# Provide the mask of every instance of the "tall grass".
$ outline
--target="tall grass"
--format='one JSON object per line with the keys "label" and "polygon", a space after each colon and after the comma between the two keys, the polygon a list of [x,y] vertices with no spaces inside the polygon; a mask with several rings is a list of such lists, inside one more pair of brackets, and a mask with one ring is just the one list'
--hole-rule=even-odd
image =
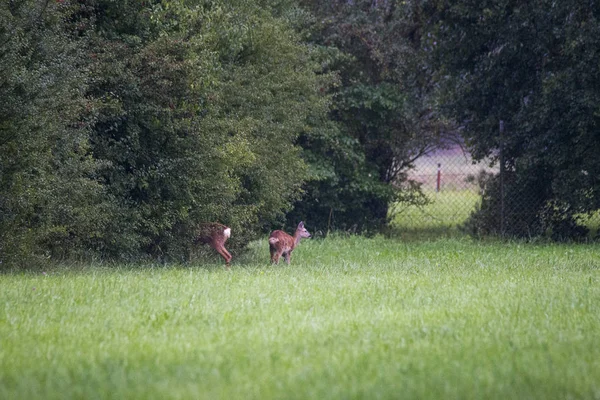
{"label": "tall grass", "polygon": [[292,257],[292,265],[269,266],[266,241],[257,242],[249,254],[235,259],[231,272],[216,263],[184,266],[70,266],[38,273],[0,275],[0,399],[126,398],[131,399],[298,399],[363,398],[374,399],[419,398],[524,398],[533,399],[600,398],[600,249],[591,245],[535,245],[473,242],[465,238],[409,243],[380,238],[337,237],[303,242]]}

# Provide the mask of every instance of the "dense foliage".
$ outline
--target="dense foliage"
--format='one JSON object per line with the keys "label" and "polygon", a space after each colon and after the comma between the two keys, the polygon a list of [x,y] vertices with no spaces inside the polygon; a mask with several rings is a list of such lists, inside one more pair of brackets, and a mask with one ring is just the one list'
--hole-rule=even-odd
{"label": "dense foliage", "polygon": [[4,265],[31,256],[46,257],[55,252],[62,256],[69,246],[86,249],[101,231],[109,216],[102,212],[107,203],[102,186],[93,176],[101,165],[91,157],[88,138],[89,126],[85,118],[87,102],[85,96],[87,77],[84,46],[86,41],[76,33],[76,27],[67,21],[68,10],[59,3],[32,1],[2,2],[0,7],[0,260]]}
{"label": "dense foliage", "polygon": [[328,230],[332,228],[367,230],[379,229],[388,220],[390,204],[399,201],[417,203],[425,201],[417,185],[407,180],[406,174],[417,158],[437,147],[443,146],[454,134],[443,118],[435,111],[433,95],[433,74],[421,49],[424,21],[420,5],[406,2],[340,1],[305,1],[300,2],[315,15],[310,38],[323,52],[327,70],[335,71],[340,76],[340,84],[332,88],[333,102],[327,128],[302,136],[301,144],[315,172],[306,185],[307,194],[290,215],[293,220],[304,218],[317,224],[318,228]]}
{"label": "dense foliage", "polygon": [[13,0],[0,3],[0,260],[3,266],[50,258],[85,257],[185,259],[193,250],[192,235],[202,221],[219,221],[233,227],[232,247],[240,246],[274,226],[294,225],[303,218],[311,231],[339,229],[373,232],[387,223],[393,202],[424,202],[418,186],[406,177],[416,158],[455,139],[458,131],[477,159],[488,157],[502,163],[503,175],[487,177],[481,209],[471,218],[470,226],[475,234],[504,233],[523,236],[551,233],[556,239],[585,235],[576,217],[600,209],[599,119],[600,113],[600,5],[593,2],[454,1],[290,0]]}
{"label": "dense foliage", "polygon": [[327,98],[318,90],[330,80],[294,29],[294,20],[303,18],[303,13],[287,3],[234,1],[119,1],[102,0],[51,2],[32,0],[2,4],[2,143],[2,212],[0,249],[4,263],[27,260],[23,256],[70,256],[84,253],[138,260],[142,256],[180,258],[190,254],[195,226],[202,221],[221,221],[235,229],[232,245],[244,243],[283,216],[299,193],[307,169],[295,140],[307,125],[307,120],[327,113]]}
{"label": "dense foliage", "polygon": [[[121,255],[140,244],[150,254],[163,255],[176,246],[188,244],[196,222],[217,220],[231,226],[235,233],[233,243],[246,241],[267,225],[281,218],[299,192],[306,168],[293,141],[303,129],[308,116],[325,112],[326,103],[316,88],[322,78],[315,74],[316,66],[307,47],[300,43],[287,22],[287,15],[278,15],[279,9],[266,11],[265,7],[251,2],[164,2],[144,7],[133,1],[112,6],[112,2],[100,2],[95,10],[95,47],[102,49],[95,64],[97,78],[91,86],[90,93],[100,100],[97,119],[92,137],[94,157],[108,164],[101,174],[110,192],[118,201],[121,218],[114,230],[127,239],[111,241],[110,252]],[[122,220],[129,221],[123,228]]]}
{"label": "dense foliage", "polygon": [[[600,6],[597,2],[562,2],[546,1],[531,3],[508,1],[458,1],[450,3],[430,1],[427,10],[432,26],[427,46],[435,50],[441,83],[444,88],[444,103],[449,114],[463,125],[463,134],[476,157],[493,156],[499,162],[501,156],[505,172],[503,190],[500,190],[500,177],[492,178],[480,213],[474,216],[472,226],[480,233],[498,232],[501,226],[505,233],[521,236],[538,235],[549,232],[554,236],[579,236],[585,232],[576,226],[576,215],[600,209],[600,166],[596,159],[600,151],[599,129],[600,119],[600,78],[597,71],[600,60]],[[497,223],[501,215],[500,197],[504,197],[504,224]],[[504,132],[500,134],[500,120],[504,125]]]}

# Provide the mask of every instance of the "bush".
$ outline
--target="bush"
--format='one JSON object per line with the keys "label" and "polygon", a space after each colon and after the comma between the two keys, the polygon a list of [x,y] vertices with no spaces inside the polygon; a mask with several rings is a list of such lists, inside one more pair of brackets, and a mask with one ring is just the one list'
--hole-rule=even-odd
{"label": "bush", "polygon": [[[499,174],[481,174],[478,178],[479,185],[482,190],[482,199],[480,207],[472,213],[463,228],[471,234],[478,237],[490,235],[526,238],[545,236],[557,241],[583,239],[588,233],[588,229],[578,223],[574,210],[566,204],[553,200],[551,189],[544,175],[545,169],[533,169],[526,173],[519,174],[511,173],[506,173],[504,177],[504,194],[501,190],[501,179]],[[505,198],[502,206],[502,194]]]}

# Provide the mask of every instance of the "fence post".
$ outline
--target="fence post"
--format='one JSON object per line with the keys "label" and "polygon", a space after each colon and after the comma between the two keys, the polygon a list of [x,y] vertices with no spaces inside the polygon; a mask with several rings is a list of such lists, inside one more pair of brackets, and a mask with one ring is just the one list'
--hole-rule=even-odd
{"label": "fence post", "polygon": [[441,176],[441,163],[438,163],[437,174],[436,192],[440,192]]}
{"label": "fence post", "polygon": [[500,233],[502,237],[504,237],[505,231],[505,206],[504,202],[505,198],[504,193],[504,167],[505,169],[504,160],[504,125],[504,121],[500,119],[499,124],[499,144],[500,172]]}

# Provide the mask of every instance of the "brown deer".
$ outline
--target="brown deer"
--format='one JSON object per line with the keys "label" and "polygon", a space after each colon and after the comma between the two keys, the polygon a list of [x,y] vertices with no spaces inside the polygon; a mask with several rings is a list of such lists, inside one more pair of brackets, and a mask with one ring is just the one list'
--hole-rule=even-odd
{"label": "brown deer", "polygon": [[231,254],[225,249],[224,244],[231,235],[231,228],[218,223],[202,223],[198,228],[194,242],[196,244],[200,243],[207,244],[218,252],[224,259],[226,263],[226,267],[229,268],[230,262],[232,258]]}
{"label": "brown deer", "polygon": [[298,244],[302,238],[310,238],[311,234],[305,229],[303,222],[300,222],[293,236],[292,236],[281,230],[272,231],[269,237],[269,242],[271,258],[272,263],[278,264],[282,254],[287,264],[290,264],[291,253]]}

